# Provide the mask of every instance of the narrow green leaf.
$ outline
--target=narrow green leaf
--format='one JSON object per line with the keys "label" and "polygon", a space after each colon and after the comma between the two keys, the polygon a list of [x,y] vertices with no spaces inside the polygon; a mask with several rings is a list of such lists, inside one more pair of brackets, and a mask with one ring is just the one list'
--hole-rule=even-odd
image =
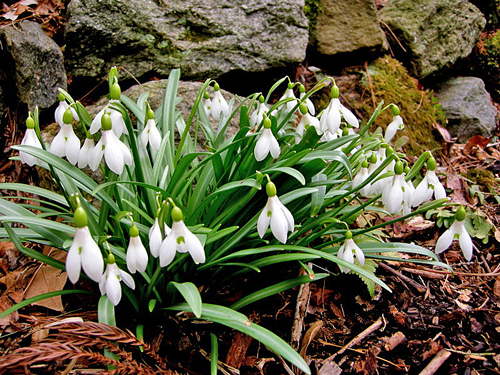
{"label": "narrow green leaf", "polygon": [[211,338],[211,348],[210,359],[211,375],[217,375],[218,365],[218,347],[217,336],[213,333],[210,334]]}
{"label": "narrow green leaf", "polygon": [[200,318],[202,314],[202,301],[201,296],[196,286],[192,282],[178,283],[173,281],[169,283],[174,286],[181,294],[184,298],[197,318]]}
{"label": "narrow green leaf", "polygon": [[112,326],[116,326],[115,310],[115,306],[111,302],[106,295],[102,295],[99,300],[98,307],[98,319],[99,323],[103,323]]}

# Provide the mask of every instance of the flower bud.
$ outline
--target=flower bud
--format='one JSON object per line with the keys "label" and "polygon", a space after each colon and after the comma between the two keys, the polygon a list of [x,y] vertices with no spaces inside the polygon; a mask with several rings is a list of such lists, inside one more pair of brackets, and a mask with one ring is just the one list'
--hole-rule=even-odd
{"label": "flower bud", "polygon": [[272,124],[271,119],[267,118],[269,117],[264,117],[263,124],[263,125],[265,129],[270,129]]}
{"label": "flower bud", "polygon": [[210,94],[206,91],[205,91],[203,96],[205,100],[206,99],[209,99],[210,98]]}
{"label": "flower bud", "polygon": [[339,98],[340,94],[340,92],[338,86],[334,85],[331,90],[331,98]]}
{"label": "flower bud", "polygon": [[114,264],[116,262],[115,257],[112,253],[109,253],[107,259],[107,263],[110,264]]}
{"label": "flower bud", "polygon": [[287,86],[288,89],[293,89],[294,88],[294,84],[291,82],[289,82]]}
{"label": "flower bud", "polygon": [[300,113],[303,115],[305,115],[308,111],[307,105],[303,103],[301,103],[299,107]]}
{"label": "flower bud", "polygon": [[263,95],[260,95],[258,100],[259,100],[260,103],[264,103],[265,99]]}
{"label": "flower bud", "polygon": [[377,155],[374,153],[372,153],[370,157],[370,163],[374,164],[377,163]]}
{"label": "flower bud", "polygon": [[107,112],[103,114],[101,120],[101,126],[102,130],[107,131],[111,130],[112,128],[112,123],[110,115]]}
{"label": "flower bud", "polygon": [[393,104],[391,104],[391,108],[393,116],[398,116],[400,113],[399,107],[397,105]]}
{"label": "flower bud", "polygon": [[87,226],[87,216],[85,210],[81,207],[77,207],[74,213],[74,222],[77,228],[82,228]]}
{"label": "flower bud", "polygon": [[61,93],[63,92],[59,92],[58,95],[58,99],[59,101],[63,101],[65,100],[65,96]]}
{"label": "flower bud", "polygon": [[179,222],[179,221],[183,220],[183,216],[182,211],[181,209],[177,207],[173,207],[171,213],[172,220],[175,222]]}
{"label": "flower bud", "polygon": [[154,119],[154,112],[149,106],[148,104],[148,108],[146,112],[146,121],[150,119]]}
{"label": "flower bud", "polygon": [[132,237],[138,237],[139,235],[139,231],[136,225],[132,225],[129,232],[131,238]]}
{"label": "flower bud", "polygon": [[269,181],[266,185],[266,192],[268,196],[268,197],[272,197],[277,195],[277,190],[275,185],[273,182]]}
{"label": "flower bud", "polygon": [[465,208],[461,205],[460,205],[456,212],[455,216],[456,220],[460,221],[464,221],[466,217],[466,212]]}
{"label": "flower bud", "polygon": [[71,123],[73,119],[73,115],[70,108],[69,108],[64,112],[63,116],[63,120],[64,124],[71,124]]}
{"label": "flower bud", "polygon": [[344,127],[342,131],[342,136],[346,136],[349,135],[349,129],[346,127]]}
{"label": "flower bud", "polygon": [[306,90],[305,89],[304,85],[300,83],[299,86],[299,92],[301,93],[305,93]]}
{"label": "flower bud", "polygon": [[34,129],[35,127],[35,122],[31,115],[27,118],[26,123],[26,125],[27,129]]}
{"label": "flower bud", "polygon": [[347,239],[352,239],[352,232],[349,230],[348,229],[345,233],[346,240]]}
{"label": "flower bud", "polygon": [[364,159],[361,164],[361,165],[363,168],[367,168],[368,167],[368,163],[367,159]]}
{"label": "flower bud", "polygon": [[110,98],[113,100],[119,100],[120,98],[121,93],[121,89],[118,83],[115,82],[111,87],[110,90]]}
{"label": "flower bud", "polygon": [[220,89],[220,87],[218,83],[216,81],[214,84],[214,91],[219,91]]}
{"label": "flower bud", "polygon": [[400,160],[396,162],[394,168],[394,173],[398,175],[401,175],[403,173],[404,169],[404,165],[403,164]]}
{"label": "flower bud", "polygon": [[435,158],[431,156],[427,161],[427,169],[432,171],[436,170],[436,166],[437,167]]}

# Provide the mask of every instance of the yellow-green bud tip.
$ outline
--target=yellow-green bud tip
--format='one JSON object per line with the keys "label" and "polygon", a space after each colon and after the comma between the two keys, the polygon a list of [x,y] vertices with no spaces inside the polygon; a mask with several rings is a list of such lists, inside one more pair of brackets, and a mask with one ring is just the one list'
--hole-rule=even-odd
{"label": "yellow-green bud tip", "polygon": [[303,115],[305,115],[308,111],[307,105],[303,103],[301,103],[299,107],[300,113]]}
{"label": "yellow-green bud tip", "polygon": [[366,159],[362,161],[361,165],[363,168],[367,168],[368,166],[368,162]]}
{"label": "yellow-green bud tip", "polygon": [[292,82],[289,82],[287,86],[288,89],[293,89],[294,85]]}
{"label": "yellow-green bud tip", "polygon": [[352,239],[352,232],[349,230],[348,229],[345,233],[346,240],[347,239]]}
{"label": "yellow-green bud tip", "polygon": [[394,169],[395,174],[400,175],[402,174],[404,170],[404,166],[402,162],[401,161],[397,161],[395,164]]}
{"label": "yellow-green bud tip", "polygon": [[85,210],[81,207],[77,207],[74,213],[74,222],[77,228],[82,228],[87,226],[87,216]]}
{"label": "yellow-green bud tip", "polygon": [[436,162],[435,158],[431,156],[427,161],[427,169],[432,171],[436,170],[437,165]]}
{"label": "yellow-green bud tip", "polygon": [[259,100],[260,103],[264,103],[265,99],[263,95],[260,95],[258,100]]}
{"label": "yellow-green bud tip", "polygon": [[118,83],[115,82],[111,87],[110,90],[110,98],[113,100],[119,100],[120,98],[121,93],[121,89]]}
{"label": "yellow-green bud tip", "polygon": [[461,205],[460,205],[456,212],[455,216],[456,220],[460,221],[464,221],[466,217],[466,212],[465,208]]}
{"label": "yellow-green bud tip", "polygon": [[146,121],[150,119],[154,119],[154,112],[148,105],[148,109],[146,113]]}
{"label": "yellow-green bud tip", "polygon": [[132,225],[130,229],[130,237],[138,237],[139,235],[139,231],[136,225]]}
{"label": "yellow-green bud tip", "polygon": [[263,121],[263,125],[265,129],[270,129],[272,124],[271,119],[270,119],[267,117],[265,117]]}
{"label": "yellow-green bud tip", "polygon": [[73,119],[73,115],[70,108],[69,108],[64,112],[63,116],[63,120],[64,124],[71,124],[71,123]]}
{"label": "yellow-green bud tip", "polygon": [[266,185],[266,192],[268,196],[268,197],[272,197],[277,195],[277,190],[275,185],[273,182],[269,181]]}
{"label": "yellow-green bud tip", "polygon": [[373,153],[372,155],[371,153],[370,159],[370,163],[374,164],[377,163],[377,155]]}
{"label": "yellow-green bud tip", "polygon": [[338,86],[334,85],[331,90],[331,98],[339,98],[340,94],[340,92]]}
{"label": "yellow-green bud tip", "polygon": [[171,212],[171,216],[173,221],[178,222],[183,220],[183,216],[182,211],[179,207],[173,207]]}
{"label": "yellow-green bud tip", "polygon": [[112,129],[112,123],[110,115],[107,112],[103,114],[101,120],[101,124],[102,130],[107,131],[108,131]]}
{"label": "yellow-green bud tip", "polygon": [[391,108],[393,116],[398,116],[400,113],[399,107],[397,105],[393,104],[392,103]]}
{"label": "yellow-green bud tip", "polygon": [[34,119],[30,116],[31,117],[28,117],[26,121],[26,125],[27,129],[34,129],[35,127],[35,123]]}
{"label": "yellow-green bud tip", "polygon": [[63,92],[59,92],[58,95],[58,99],[59,101],[63,101],[65,100],[65,96],[61,93]]}
{"label": "yellow-green bud tip", "polygon": [[204,93],[204,99],[209,99],[210,98],[210,94],[206,91]]}
{"label": "yellow-green bud tip", "polygon": [[306,91],[304,86],[303,84],[299,84],[299,92],[301,93],[305,93],[305,91]]}
{"label": "yellow-green bud tip", "polygon": [[214,91],[219,91],[220,89],[220,87],[218,83],[216,81],[214,84]]}
{"label": "yellow-green bud tip", "polygon": [[110,264],[114,264],[116,262],[115,257],[112,253],[109,253],[107,259],[107,263]]}

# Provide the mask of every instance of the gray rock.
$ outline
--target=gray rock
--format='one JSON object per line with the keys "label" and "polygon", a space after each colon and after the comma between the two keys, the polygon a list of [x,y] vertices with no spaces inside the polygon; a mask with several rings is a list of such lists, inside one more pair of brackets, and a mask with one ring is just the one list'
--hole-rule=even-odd
{"label": "gray rock", "polygon": [[38,23],[26,20],[1,29],[0,34],[5,52],[8,56],[6,60],[10,62],[6,68],[12,82],[16,87],[18,100],[27,104],[29,109],[33,110],[35,106],[42,108],[47,108],[51,106],[57,101],[58,93],[58,88],[67,89],[67,82],[62,53],[57,44],[48,36],[44,32]]}
{"label": "gray rock", "polygon": [[304,60],[308,41],[308,22],[303,12],[304,0],[284,0],[277,2],[269,0],[257,0],[249,2],[242,0],[176,0],[172,1],[146,0],[72,0],[68,7],[68,21],[65,31],[67,67],[69,74],[75,77],[101,77],[106,75],[110,67],[114,65],[123,67],[138,78],[148,73],[166,75],[174,68],[181,68],[184,78],[216,77],[233,70],[241,70],[249,72],[260,72],[272,67],[281,67]]}
{"label": "gray rock", "polygon": [[[460,58],[466,57],[470,54],[484,27],[486,22],[483,15],[474,5],[464,0],[389,0],[380,12],[380,17],[397,37],[398,41],[392,40],[393,49],[401,60],[410,60],[412,73],[418,77],[422,78],[453,64]],[[399,47],[399,43],[404,46],[405,52]]]}
{"label": "gray rock", "polygon": [[484,83],[480,78],[472,77],[460,77],[451,79],[443,84],[436,93],[446,117],[448,121],[448,129],[453,137],[458,137],[459,142],[464,143],[471,137],[475,135],[482,135],[486,137],[492,136],[499,119],[498,112],[492,103],[490,95],[485,89]]}
{"label": "gray rock", "polygon": [[312,43],[316,48],[319,53],[326,55],[334,55],[340,53],[351,52],[362,49],[381,49],[384,42],[384,36],[379,24],[378,18],[373,0],[320,0],[320,6],[321,12],[317,20],[317,24],[312,37]]}

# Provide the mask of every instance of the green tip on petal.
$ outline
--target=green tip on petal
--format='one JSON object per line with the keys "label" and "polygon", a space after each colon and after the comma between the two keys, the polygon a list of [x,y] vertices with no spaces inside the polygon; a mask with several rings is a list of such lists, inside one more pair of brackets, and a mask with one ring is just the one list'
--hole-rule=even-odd
{"label": "green tip on petal", "polygon": [[431,156],[427,161],[427,169],[435,172],[437,165],[435,158]]}
{"label": "green tip on petal", "polygon": [[102,130],[107,131],[108,131],[112,129],[112,123],[110,115],[107,112],[103,114],[101,120],[101,124]]}
{"label": "green tip on petal", "polygon": [[404,166],[402,162],[401,161],[397,161],[395,164],[394,169],[395,174],[400,175],[402,174],[404,170]]}
{"label": "green tip on petal", "polygon": [[65,97],[62,92],[59,92],[58,95],[58,100],[60,101],[64,101],[65,99]]}
{"label": "green tip on petal", "polygon": [[293,89],[294,88],[294,84],[291,82],[289,82],[287,86],[288,89]]}
{"label": "green tip on petal", "polygon": [[216,81],[214,84],[214,91],[219,91],[220,89],[220,87],[218,83]]}
{"label": "green tip on petal", "polygon": [[386,156],[388,156],[394,153],[395,152],[393,148],[387,145],[386,150]]}
{"label": "green tip on petal", "polygon": [[114,264],[116,262],[115,257],[112,253],[109,253],[107,259],[107,263],[110,264]]}
{"label": "green tip on petal", "polygon": [[118,83],[116,82],[114,83],[113,83],[110,89],[110,98],[113,100],[119,100],[120,98],[121,93],[121,89]]}
{"label": "green tip on petal", "polygon": [[171,213],[171,217],[173,221],[178,222],[182,220],[183,220],[183,216],[182,211],[179,207],[173,207]]}
{"label": "green tip on petal", "polygon": [[305,103],[301,103],[299,107],[300,113],[303,115],[305,115],[308,111],[307,105]]}
{"label": "green tip on petal", "polygon": [[27,129],[34,129],[35,127],[35,123],[34,119],[30,116],[29,116],[26,121],[26,125]]}
{"label": "green tip on petal", "polygon": [[268,197],[272,197],[277,195],[277,190],[275,185],[273,182],[269,181],[266,185],[266,192],[268,196]]}
{"label": "green tip on petal", "polygon": [[352,239],[353,236],[351,231],[349,230],[348,229],[345,233],[346,240],[347,239]]}
{"label": "green tip on petal", "polygon": [[206,90],[203,95],[204,99],[209,99],[210,97],[210,95]]}
{"label": "green tip on petal", "polygon": [[139,235],[139,231],[136,225],[132,225],[130,229],[130,233],[129,231],[131,237],[138,237]]}
{"label": "green tip on petal", "polygon": [[456,212],[455,216],[456,220],[460,221],[464,221],[466,217],[466,212],[465,208],[461,205],[460,205]]}
{"label": "green tip on petal", "polygon": [[77,228],[82,228],[87,226],[87,216],[85,210],[81,207],[77,207],[74,213],[74,222]]}
{"label": "green tip on petal", "polygon": [[263,125],[265,129],[270,129],[272,124],[271,119],[270,119],[267,117],[265,117],[263,121]]}
{"label": "green tip on petal", "polygon": [[259,100],[260,103],[264,103],[265,99],[263,95],[260,95],[258,100]]}
{"label": "green tip on petal", "polygon": [[349,135],[349,129],[350,128],[347,127],[343,128],[342,132],[342,136],[346,136]]}
{"label": "green tip on petal", "polygon": [[366,159],[364,159],[361,164],[361,165],[363,168],[367,168],[368,166],[368,160]]}
{"label": "green tip on petal", "polygon": [[393,116],[398,116],[400,113],[399,107],[397,105],[393,104],[392,103],[391,108]]}
{"label": "green tip on petal", "polygon": [[63,120],[64,124],[71,124],[72,120],[73,120],[73,116],[71,111],[69,107],[64,113],[63,116]]}
{"label": "green tip on petal", "polygon": [[371,153],[370,159],[370,163],[374,164],[377,163],[377,156],[374,152],[372,155]]}
{"label": "green tip on petal", "polygon": [[334,85],[331,90],[331,98],[339,98],[340,94],[340,90],[339,90],[338,86]]}
{"label": "green tip on petal", "polygon": [[305,89],[304,85],[300,83],[299,86],[299,92],[301,93],[305,93],[306,90]]}
{"label": "green tip on petal", "polygon": [[155,115],[153,110],[149,107],[149,106],[148,104],[148,108],[146,112],[146,121],[150,119],[154,119],[154,115]]}

